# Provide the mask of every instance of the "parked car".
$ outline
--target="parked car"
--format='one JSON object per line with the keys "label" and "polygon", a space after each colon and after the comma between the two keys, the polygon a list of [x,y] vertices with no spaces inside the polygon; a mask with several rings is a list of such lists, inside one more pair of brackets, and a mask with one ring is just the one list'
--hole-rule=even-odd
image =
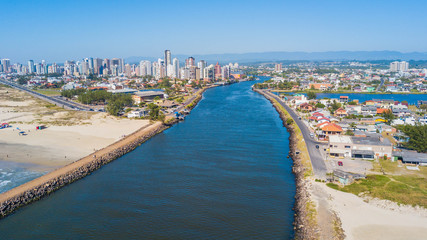
{"label": "parked car", "polygon": [[316,149],[319,149],[319,145],[316,145]]}

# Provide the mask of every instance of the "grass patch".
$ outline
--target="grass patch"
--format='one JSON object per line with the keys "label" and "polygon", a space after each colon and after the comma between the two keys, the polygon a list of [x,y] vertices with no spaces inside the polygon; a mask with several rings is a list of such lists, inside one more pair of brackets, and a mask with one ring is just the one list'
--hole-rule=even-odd
{"label": "grass patch", "polygon": [[[304,138],[300,129],[296,123],[295,124],[295,120],[293,120],[291,124],[294,130],[295,136],[297,140],[297,148],[300,152],[299,156],[303,164],[306,168],[307,169],[304,174],[305,177],[311,176],[313,175],[313,171],[306,143],[305,144]],[[286,109],[275,99],[271,98],[273,101],[273,103],[279,110],[287,119],[293,119]]]}
{"label": "grass patch", "polygon": [[427,208],[427,179],[425,178],[414,176],[402,176],[368,175],[366,179],[357,181],[353,184],[341,187],[333,183],[328,183],[327,186],[332,188],[338,190],[354,194],[356,195],[365,194],[375,198],[384,199],[396,202],[400,204],[410,205],[414,206],[418,205]]}
{"label": "grass patch", "polygon": [[33,91],[40,93],[41,94],[43,94],[49,96],[59,96],[61,94],[60,91],[56,90],[48,89],[37,89]]}

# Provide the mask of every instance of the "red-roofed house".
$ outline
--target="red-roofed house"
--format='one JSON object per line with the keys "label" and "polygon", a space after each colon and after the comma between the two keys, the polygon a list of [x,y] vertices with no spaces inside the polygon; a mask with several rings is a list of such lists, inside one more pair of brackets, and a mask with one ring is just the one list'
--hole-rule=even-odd
{"label": "red-roofed house", "polygon": [[301,111],[310,112],[316,110],[316,108],[311,105],[307,103],[303,103],[298,106],[298,107]]}
{"label": "red-roofed house", "polygon": [[387,112],[391,110],[390,109],[384,108],[377,108],[377,114],[382,114]]}
{"label": "red-roofed house", "polygon": [[348,102],[349,98],[348,96],[340,96],[340,97],[339,101],[342,102]]}
{"label": "red-roofed house", "polygon": [[342,128],[338,125],[334,123],[329,123],[321,128],[323,133],[325,136],[334,135],[339,135],[343,132]]}
{"label": "red-roofed house", "polygon": [[348,115],[347,111],[346,110],[342,108],[338,108],[334,113],[334,116],[339,117],[344,117]]}

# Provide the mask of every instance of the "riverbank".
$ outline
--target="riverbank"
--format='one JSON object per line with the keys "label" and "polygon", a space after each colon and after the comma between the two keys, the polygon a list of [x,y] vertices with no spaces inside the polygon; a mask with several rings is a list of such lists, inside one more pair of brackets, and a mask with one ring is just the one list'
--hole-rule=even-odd
{"label": "riverbank", "polygon": [[[319,231],[316,219],[317,217],[317,213],[308,190],[309,186],[309,178],[312,174],[312,169],[305,143],[302,136],[301,131],[295,123],[288,120],[292,119],[288,112],[273,98],[258,89],[253,88],[254,91],[262,95],[271,102],[279,114],[282,120],[284,125],[288,130],[290,134],[289,143],[290,141],[290,150],[289,155],[293,160],[293,172],[295,176],[296,189],[294,209],[295,213],[294,223],[295,239],[319,239]],[[295,153],[300,152],[299,155]]]}
{"label": "riverbank", "polygon": [[301,91],[283,90],[274,90],[274,89],[270,91],[272,92],[285,93],[305,93],[312,92],[322,94],[322,93],[327,94],[374,94],[391,95],[395,94],[410,95],[423,95],[427,94],[427,92],[375,92],[365,92],[345,91],[330,91],[310,90]]}
{"label": "riverbank", "polygon": [[[168,128],[173,124],[177,122],[175,119],[171,119],[167,124],[160,122],[155,122],[147,126],[142,127],[137,131],[106,147],[91,154],[79,160],[31,181],[21,185],[6,192],[0,194],[0,217],[4,217],[21,207],[44,197],[64,186],[82,178],[106,164],[116,159],[133,150],[152,137]],[[185,106],[190,110],[196,106],[198,102],[202,99],[202,94],[210,87],[206,87],[197,92],[195,97],[190,103]]]}

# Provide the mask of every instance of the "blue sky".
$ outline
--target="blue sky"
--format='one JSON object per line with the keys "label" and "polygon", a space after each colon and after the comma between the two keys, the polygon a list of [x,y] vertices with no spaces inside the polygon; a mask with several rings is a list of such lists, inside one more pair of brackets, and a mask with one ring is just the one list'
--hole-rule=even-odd
{"label": "blue sky", "polygon": [[117,1],[87,1],[76,0],[38,1],[0,0],[0,58],[7,57],[14,62],[18,61],[23,62],[30,59],[62,62],[67,59],[80,59],[84,57],[100,57],[161,56],[164,49],[171,49],[173,54],[240,53],[274,51],[320,51],[395,50],[405,52],[418,51],[427,52],[427,1],[421,0],[394,1],[388,0],[263,0],[171,1],[167,0],[157,1],[149,0],[133,1],[129,0]]}

